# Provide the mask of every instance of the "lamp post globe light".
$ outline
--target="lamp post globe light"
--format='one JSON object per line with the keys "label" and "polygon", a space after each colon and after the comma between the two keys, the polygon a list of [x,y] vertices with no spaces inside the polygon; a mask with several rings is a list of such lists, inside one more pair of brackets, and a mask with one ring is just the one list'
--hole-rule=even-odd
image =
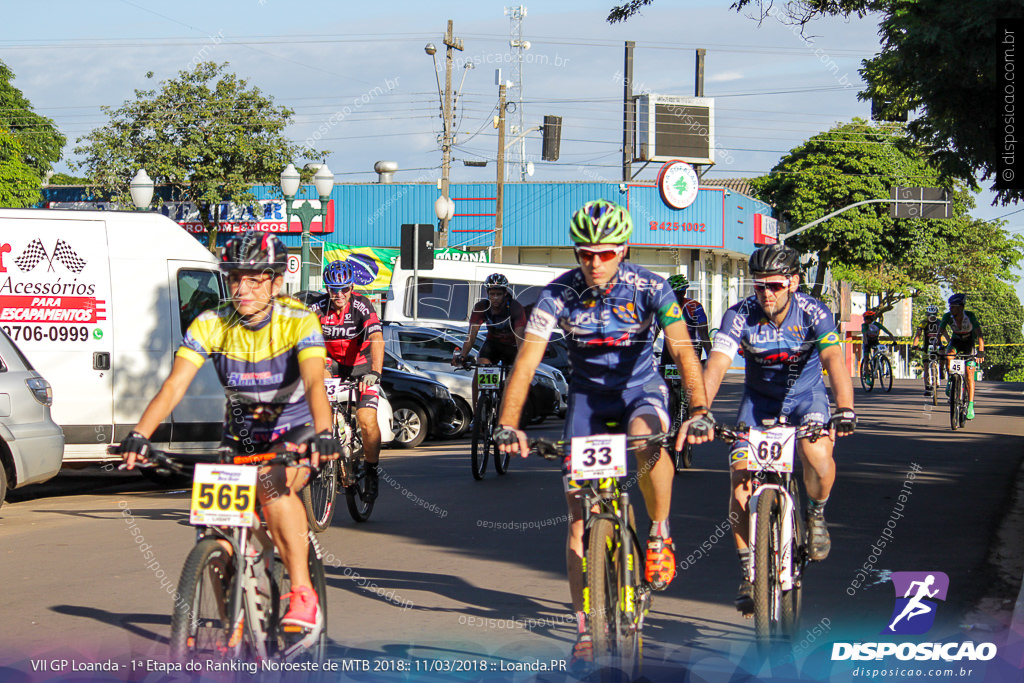
{"label": "lamp post globe light", "polygon": [[139,169],[130,184],[130,195],[135,206],[140,209],[146,209],[151,202],[154,191],[154,183],[144,169]]}
{"label": "lamp post globe light", "polygon": [[296,206],[296,198],[300,185],[300,174],[290,162],[280,175],[280,186],[285,199],[286,221],[290,224],[292,214],[300,219],[302,226],[300,284],[301,290],[307,290],[309,285],[310,245],[310,226],[313,218],[318,216],[324,220],[328,211],[328,204],[334,185],[334,176],[326,164],[321,164],[312,180],[319,196],[320,208],[315,208],[305,199],[301,205]]}

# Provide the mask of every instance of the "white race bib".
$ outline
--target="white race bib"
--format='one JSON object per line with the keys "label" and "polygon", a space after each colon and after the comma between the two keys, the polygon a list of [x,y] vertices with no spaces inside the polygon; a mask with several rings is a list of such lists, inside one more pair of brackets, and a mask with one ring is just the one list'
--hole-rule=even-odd
{"label": "white race bib", "polygon": [[771,471],[780,473],[793,471],[796,427],[790,426],[776,426],[768,429],[751,427],[748,440],[749,446],[747,465],[748,471]]}
{"label": "white race bib", "polygon": [[571,461],[570,474],[572,479],[597,479],[611,477],[624,477],[626,473],[626,436],[622,434],[605,434],[580,437],[573,437],[571,441]]}

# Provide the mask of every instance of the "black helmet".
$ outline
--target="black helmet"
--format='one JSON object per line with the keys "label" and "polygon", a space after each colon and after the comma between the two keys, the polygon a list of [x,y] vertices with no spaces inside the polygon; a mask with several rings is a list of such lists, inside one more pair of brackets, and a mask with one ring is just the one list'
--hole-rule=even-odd
{"label": "black helmet", "polygon": [[278,236],[269,233],[251,230],[240,237],[233,238],[228,241],[222,251],[220,267],[222,271],[227,272],[234,270],[271,270],[281,275],[287,268],[287,249]]}
{"label": "black helmet", "polygon": [[752,275],[789,275],[797,273],[799,269],[799,255],[797,251],[783,244],[772,244],[760,248],[753,252],[749,260],[749,270]]}

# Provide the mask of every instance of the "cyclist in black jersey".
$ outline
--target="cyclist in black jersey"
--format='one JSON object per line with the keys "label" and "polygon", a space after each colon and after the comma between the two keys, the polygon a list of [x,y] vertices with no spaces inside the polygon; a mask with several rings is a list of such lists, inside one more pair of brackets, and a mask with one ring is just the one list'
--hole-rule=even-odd
{"label": "cyclist in black jersey", "polygon": [[[912,347],[917,345],[918,339],[922,338],[922,350],[927,361],[934,360],[940,355],[942,347],[942,341],[946,336],[941,327],[938,315],[938,306],[933,304],[926,307],[926,317],[917,328],[911,343]],[[930,378],[927,372],[923,373],[925,385],[924,396],[931,397],[935,387],[929,385]]]}

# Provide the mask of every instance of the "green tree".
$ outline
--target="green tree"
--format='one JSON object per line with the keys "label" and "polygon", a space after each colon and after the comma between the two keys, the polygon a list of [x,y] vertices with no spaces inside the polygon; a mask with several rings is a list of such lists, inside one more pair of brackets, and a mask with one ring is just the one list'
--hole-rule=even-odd
{"label": "green tree", "polygon": [[[994,178],[1002,146],[1004,95],[998,81],[998,56],[1002,37],[996,35],[998,18],[1024,18],[1024,4],[1019,0],[966,0],[954,3],[943,0],[796,0],[776,7],[774,0],[736,0],[730,7],[737,11],[756,6],[762,21],[770,12],[786,21],[804,25],[820,16],[864,16],[873,11],[882,15],[879,31],[883,48],[875,57],[863,61],[860,72],[868,86],[858,97],[883,103],[883,111],[892,114],[914,110],[919,113],[907,126],[912,137],[926,147],[945,178],[956,178],[977,190],[976,174],[983,180]],[[624,21],[654,0],[634,0],[612,8],[608,22]],[[1024,198],[1024,189],[998,189],[993,185],[997,200],[1005,204]]]}
{"label": "green tree", "polygon": [[[971,194],[961,187],[953,190],[953,218],[944,220],[890,219],[888,203],[868,204],[846,211],[790,239],[787,244],[815,256],[816,274],[812,295],[821,297],[826,269],[831,268],[835,279],[851,282],[856,289],[876,296],[871,305],[884,313],[903,298],[919,296],[930,287],[961,284],[965,279],[979,276],[1012,279],[1010,271],[1024,256],[1024,238],[1007,234],[999,223],[976,220],[967,214],[975,205]],[[750,180],[760,198],[768,202],[789,219],[794,228],[860,201],[889,198],[891,186],[931,186],[939,183],[940,174],[916,143],[908,139],[900,126],[871,124],[857,118],[809,139],[782,158],[768,175]]]}
{"label": "green tree", "polygon": [[981,327],[986,346],[985,359],[983,366],[987,379],[1024,382],[1024,335],[1021,330],[1024,325],[1024,310],[1011,285],[996,277],[969,277],[956,288],[968,294],[966,308],[975,313]]}
{"label": "green tree", "polygon": [[31,104],[20,90],[12,84],[15,74],[0,60],[0,205],[8,207],[26,207],[38,202],[42,180],[60,158],[66,139],[57,129],[52,120],[34,112]]}
{"label": "green tree", "polygon": [[219,203],[228,200],[241,205],[253,205],[255,198],[249,189],[255,184],[277,184],[281,170],[295,158],[322,160],[327,154],[291,143],[283,133],[295,112],[287,108],[274,106],[273,98],[227,71],[227,63],[204,62],[168,81],[161,82],[159,90],[135,90],[135,100],[127,101],[118,109],[102,108],[110,116],[108,124],[79,139],[75,152],[86,157],[77,167],[86,169],[93,185],[115,201],[130,205],[129,183],[139,168],[144,168],[157,186],[169,186],[173,200],[195,203],[208,234],[208,246],[214,251],[220,223]]}
{"label": "green tree", "polygon": [[32,168],[24,162],[24,152],[21,142],[8,131],[0,130],[0,206],[18,208],[30,206],[39,201],[40,180]]}

